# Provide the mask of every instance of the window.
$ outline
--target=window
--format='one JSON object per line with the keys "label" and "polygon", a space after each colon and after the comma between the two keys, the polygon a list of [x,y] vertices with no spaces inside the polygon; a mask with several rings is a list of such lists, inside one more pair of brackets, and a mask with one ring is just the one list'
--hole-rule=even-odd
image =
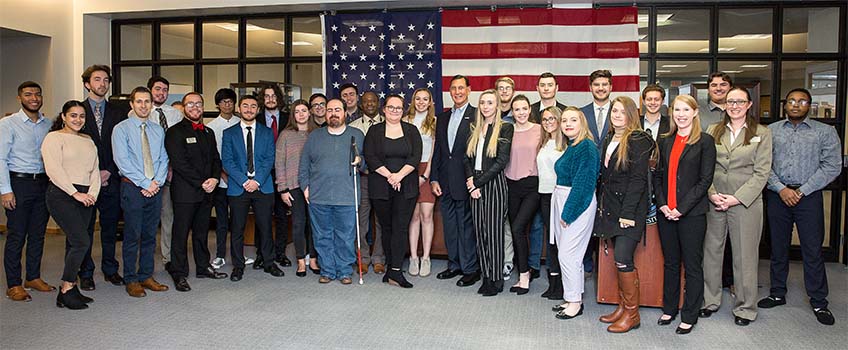
{"label": "window", "polygon": [[175,101],[181,100],[184,95],[189,92],[194,91],[194,66],[190,65],[180,65],[178,66],[164,66],[160,67],[160,75],[169,81],[169,95],[166,103],[169,104]]}
{"label": "window", "polygon": [[160,59],[194,59],[194,23],[186,23],[184,24],[162,24],[160,27]]}
{"label": "window", "polygon": [[237,20],[230,21],[210,22],[204,22],[202,26],[202,58],[234,58],[238,56],[238,41],[239,25]]}
{"label": "window", "polygon": [[[706,82],[709,72],[709,61],[657,61],[656,76],[656,82],[667,90],[667,97],[668,101],[672,101],[675,97],[681,94],[687,94],[694,95],[701,102],[705,102],[707,97],[704,89]],[[699,88],[705,92],[698,94],[698,87],[694,84],[703,84],[704,86]]]}
{"label": "window", "polygon": [[743,53],[759,53],[772,52],[772,46],[773,10],[769,8],[757,9],[723,9],[719,10],[719,40],[718,38],[719,51],[726,50],[726,52]]}
{"label": "window", "polygon": [[839,30],[835,30],[839,25],[839,8],[832,7],[824,8],[789,8],[784,10],[783,41],[783,52],[800,53],[818,53],[827,52],[834,53],[838,51]]}
{"label": "window", "polygon": [[295,90],[292,97],[295,99],[301,98],[308,99],[311,94],[318,92],[323,92],[323,84],[322,63],[301,63],[292,65],[292,84],[299,86],[300,90],[300,94]]}
{"label": "window", "polygon": [[260,81],[281,82],[285,82],[285,68],[283,64],[249,64],[246,68],[246,78],[245,82],[251,83]]}
{"label": "window", "polygon": [[277,18],[275,19],[256,19],[248,20],[246,28],[247,46],[246,57],[283,57],[285,46],[285,18]]}
{"label": "window", "polygon": [[207,101],[212,101],[212,103],[204,103],[205,111],[215,111],[216,109],[213,98],[218,89],[223,88],[228,88],[231,83],[238,83],[238,66],[234,64],[230,64],[228,65],[204,65],[202,69],[202,77],[203,87],[202,92]]}
{"label": "window", "polygon": [[810,116],[817,118],[833,119],[837,118],[837,96],[836,92],[837,74],[837,61],[784,61],[781,70],[781,81],[780,98],[782,99],[792,88],[804,88],[810,91],[812,98],[810,112]]}
{"label": "window", "polygon": [[131,24],[121,26],[120,33],[120,39],[121,60],[149,60],[153,57],[151,48],[152,42],[152,26],[149,24]]}
{"label": "window", "polygon": [[308,17],[306,18],[294,18],[292,22],[292,56],[298,57],[321,56],[323,44],[321,22],[319,17]]}
{"label": "window", "polygon": [[685,10],[679,9],[659,9],[656,17],[657,23],[657,52],[666,53],[709,53],[710,31],[710,9],[689,9]]}
{"label": "window", "polygon": [[719,61],[717,70],[727,73],[732,77],[734,84],[746,87],[752,93],[753,105],[750,110],[760,119],[766,119],[770,118],[773,68],[772,62],[768,61]]}
{"label": "window", "polygon": [[120,93],[125,94],[129,94],[135,87],[142,86],[146,86],[147,80],[152,76],[152,68],[147,66],[136,67],[131,66],[127,67],[121,67],[120,70],[121,81],[120,88]]}

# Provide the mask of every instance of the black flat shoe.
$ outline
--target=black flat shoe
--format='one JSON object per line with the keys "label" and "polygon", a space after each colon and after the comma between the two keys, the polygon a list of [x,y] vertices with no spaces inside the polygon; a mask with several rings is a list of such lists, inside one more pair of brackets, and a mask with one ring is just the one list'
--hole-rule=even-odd
{"label": "black flat shoe", "polygon": [[264,269],[264,260],[261,256],[257,256],[252,266],[254,270]]}
{"label": "black flat shoe", "polygon": [[284,276],[284,272],[277,267],[273,262],[270,262],[268,266],[264,268],[264,272],[270,274],[275,277],[282,277]]}
{"label": "black flat shoe", "polygon": [[86,296],[82,294],[81,293],[77,286],[74,286],[70,291],[69,289],[69,293],[71,293],[76,297],[83,301],[84,303],[89,304],[94,302],[94,299]]}
{"label": "black flat shoe", "polygon": [[451,279],[462,274],[462,270],[455,270],[447,269],[437,274],[436,278],[442,280],[447,279]]}
{"label": "black flat shoe", "polygon": [[786,304],[786,299],[782,297],[770,296],[767,297],[760,300],[756,305],[760,308],[767,309]]}
{"label": "black flat shoe", "polygon": [[178,278],[174,278],[175,289],[180,292],[187,292],[191,290],[191,288],[187,281],[185,277],[176,277]]}
{"label": "black flat shoe", "polygon": [[[528,293],[529,292],[529,288],[513,287],[515,290],[514,292],[518,295],[524,295]],[[512,291],[512,288],[511,289]]]}
{"label": "black flat shoe", "polygon": [[413,288],[413,285],[405,279],[402,272],[399,270],[390,269],[388,273],[385,275],[387,279],[387,283],[391,285],[396,286],[407,289]]}
{"label": "black flat shoe", "polygon": [[289,258],[287,258],[284,254],[283,256],[277,257],[275,260],[277,263],[284,267],[288,267],[292,266],[292,263]]}
{"label": "black flat shoe", "polygon": [[708,308],[704,308],[699,311],[699,317],[704,318],[709,318],[712,314],[716,312],[718,310],[712,310]]}
{"label": "black flat shoe", "polygon": [[125,283],[123,279],[118,273],[113,273],[115,274],[107,275],[105,276],[105,280],[110,283],[116,286],[121,286],[125,284]]}
{"label": "black flat shoe", "polygon": [[747,326],[750,324],[751,320],[737,316],[734,316],[734,323],[739,326]]}
{"label": "black flat shoe", "polygon": [[663,319],[662,317],[658,319],[657,324],[663,326],[671,324],[676,318],[676,316],[672,316],[671,318],[667,319]]}
{"label": "black flat shoe", "polygon": [[565,306],[562,305],[567,305],[567,302],[562,302],[564,303],[556,304],[556,305],[552,307],[552,311],[555,312],[559,312],[565,309]]}
{"label": "black flat shoe", "polygon": [[683,328],[680,326],[677,327],[675,331],[676,334],[681,335],[689,334],[694,328],[696,326],[693,324],[687,329],[688,328]]}
{"label": "black flat shoe", "polygon": [[835,321],[833,314],[826,308],[814,308],[813,310],[818,322],[824,325],[834,325]]}
{"label": "black flat shoe", "polygon": [[465,275],[460,279],[457,281],[456,285],[460,287],[464,287],[473,285],[478,281],[479,281],[481,276],[480,271]]}
{"label": "black flat shoe", "polygon": [[211,267],[207,267],[206,269],[198,271],[195,276],[200,279],[206,278],[213,279],[223,279],[228,277],[229,276],[225,273],[219,272],[214,269]]}
{"label": "black flat shoe", "polygon": [[563,309],[556,314],[555,317],[562,320],[570,319],[574,318],[583,314],[584,309],[584,305],[581,303],[579,311],[574,315],[569,315],[565,313],[565,309]]}
{"label": "black flat shoe", "polygon": [[93,278],[88,277],[86,278],[80,278],[79,287],[81,290],[88,291],[94,291],[95,289],[95,283],[93,279]]}
{"label": "black flat shoe", "polygon": [[230,275],[230,280],[234,282],[237,282],[243,279],[244,268],[236,267],[234,267]]}

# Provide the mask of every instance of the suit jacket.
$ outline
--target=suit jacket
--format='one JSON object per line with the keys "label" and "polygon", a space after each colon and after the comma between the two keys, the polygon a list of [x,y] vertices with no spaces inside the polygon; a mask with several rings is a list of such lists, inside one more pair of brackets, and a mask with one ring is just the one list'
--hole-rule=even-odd
{"label": "suit jacket", "polygon": [[[610,238],[620,235],[625,235],[639,241],[644,233],[649,201],[648,181],[650,168],[649,161],[651,154],[655,147],[653,140],[648,134],[640,130],[633,133],[628,141],[628,163],[625,169],[617,169],[616,164],[618,159],[617,150],[613,152],[607,166],[603,165],[607,150],[613,137],[608,137],[604,140],[602,150],[600,154],[601,162],[600,172],[598,213],[596,217],[594,232],[602,238]],[[619,222],[627,222],[633,226],[625,229],[620,227]]]}
{"label": "suit jacket", "polygon": [[172,126],[166,131],[165,146],[168,154],[173,175],[170,188],[172,196],[174,202],[194,203],[203,201],[209,194],[204,191],[201,186],[209,178],[219,179],[222,167],[213,130],[207,127],[202,131],[194,131],[190,120],[185,117],[182,121]]}
{"label": "suit jacket", "polygon": [[465,155],[465,178],[473,177],[474,186],[480,188],[495,178],[499,173],[503,172],[510,160],[511,147],[514,129],[513,124],[504,123],[501,127],[500,134],[498,140],[497,151],[495,157],[489,157],[486,153],[486,149],[493,134],[493,127],[489,127],[485,136],[484,143],[483,157],[481,167],[483,173],[477,176],[474,175],[474,170],[476,159],[476,151],[472,157]]}
{"label": "suit jacket", "polygon": [[[704,215],[709,209],[707,191],[712,184],[715,167],[716,155],[714,139],[709,134],[702,132],[698,143],[685,145],[677,165],[676,186],[675,190],[677,201],[677,210],[684,216]],[[658,140],[659,156],[657,168],[654,174],[654,190],[657,208],[668,204],[668,191],[670,155],[677,135],[666,137],[660,136]]]}
{"label": "suit jacket", "polygon": [[[278,135],[282,133],[288,123],[289,116],[286,112],[279,108],[277,118],[277,133]],[[269,123],[266,124],[265,113],[264,107],[257,115],[257,121],[261,124],[269,128],[270,129],[272,125]],[[273,141],[276,142],[276,139]],[[272,137],[273,139],[273,132]]]}
{"label": "suit jacket", "polygon": [[[608,121],[611,108],[612,108],[612,103],[610,103],[610,107],[607,108],[606,115],[601,117],[607,120],[604,125],[604,129],[599,132],[597,129],[597,120],[598,116],[595,115],[594,103],[589,103],[589,104],[581,108],[581,110],[584,114],[587,120],[591,132],[596,144],[600,147],[603,146],[604,140],[609,130],[609,121]],[[601,152],[601,159],[605,158],[604,152]]]}
{"label": "suit jacket", "polygon": [[[743,145],[744,135],[744,129],[739,135],[733,144],[730,143],[730,134],[729,130],[722,135],[721,144],[716,144],[716,162],[713,183],[709,190],[710,195],[717,193],[730,194],[737,198],[746,207],[751,206],[755,201],[760,199],[771,170],[772,156],[772,139],[770,130],[764,126],[756,124],[756,136],[751,139],[749,145]],[[716,127],[727,127],[721,123],[717,123],[710,126],[708,133],[712,134],[712,130]]]}
{"label": "suit jacket", "polygon": [[[243,184],[248,180],[247,171],[247,152],[240,123],[225,130],[222,139],[222,162],[223,168],[228,174],[228,181],[227,196],[241,196],[244,192]],[[257,121],[255,125],[254,142],[254,165],[255,175],[254,180],[259,183],[261,192],[265,194],[274,194],[274,186],[271,171],[275,161],[275,148],[272,130]]]}
{"label": "suit jacket", "polygon": [[[530,120],[538,124],[542,123],[541,122],[541,101],[537,101],[539,102],[534,103],[530,106],[531,110]],[[557,100],[556,105],[561,111],[568,107]]]}
{"label": "suit jacket", "polygon": [[[662,135],[668,133],[670,129],[670,120],[669,116],[661,114],[659,123],[659,130],[658,132],[660,136],[652,135],[653,136],[657,136],[656,139],[658,143]],[[640,118],[640,126],[644,127],[644,123],[645,117],[643,114]]]}
{"label": "suit jacket", "polygon": [[[368,177],[368,196],[373,199],[389,199],[390,191],[394,191],[389,184],[386,178],[376,173],[377,169],[385,165],[385,140],[386,122],[381,122],[370,127],[364,141],[363,150],[365,161],[370,173]],[[418,169],[423,148],[420,133],[415,125],[405,122],[401,122],[403,138],[407,143],[410,150],[406,158],[405,165],[411,166],[415,169],[401,180],[401,191],[406,199],[417,198],[419,194],[418,177]]]}
{"label": "suit jacket", "polygon": [[476,108],[469,104],[466,108],[457,132],[453,150],[451,151],[448,144],[448,128],[451,117],[451,110],[444,111],[437,116],[434,152],[432,157],[431,174],[430,182],[438,182],[444,195],[448,195],[455,200],[468,200],[468,192],[465,185],[465,153],[470,132],[470,126],[476,114]]}
{"label": "suit jacket", "polygon": [[85,99],[83,104],[87,118],[81,132],[90,136],[97,148],[99,164],[100,170],[108,170],[111,174],[109,181],[110,184],[117,183],[120,177],[118,168],[114,161],[111,142],[113,129],[118,123],[126,119],[128,111],[121,108],[116,105],[106,101],[103,113],[102,136],[98,131],[93,111],[89,99]]}

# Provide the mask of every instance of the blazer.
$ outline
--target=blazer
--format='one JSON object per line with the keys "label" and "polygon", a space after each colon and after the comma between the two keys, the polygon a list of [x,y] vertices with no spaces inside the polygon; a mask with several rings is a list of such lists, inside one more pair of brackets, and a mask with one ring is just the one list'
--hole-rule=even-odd
{"label": "blazer", "polygon": [[[771,170],[772,156],[772,139],[770,130],[764,126],[756,124],[756,136],[751,139],[749,145],[743,145],[744,131],[736,138],[735,143],[730,144],[730,131],[725,132],[721,139],[721,144],[716,144],[716,159],[713,183],[707,192],[711,195],[716,193],[731,194],[735,197],[746,207],[751,206],[755,201],[760,200],[764,188]],[[711,134],[715,127],[727,127],[720,122],[711,125],[707,131]]]}
{"label": "blazer", "polygon": [[[670,131],[670,117],[666,115],[660,114],[659,134],[656,139],[658,143],[661,137],[662,136]],[[644,123],[645,117],[643,114],[640,118],[640,125],[644,130]]]}
{"label": "blazer", "polygon": [[495,157],[489,157],[486,153],[486,149],[493,133],[494,128],[490,127],[487,131],[485,138],[482,166],[483,173],[479,175],[474,175],[474,167],[476,160],[476,152],[471,156],[465,156],[465,178],[473,177],[473,183],[476,188],[481,188],[496,177],[499,173],[503,172],[510,160],[511,146],[514,129],[513,124],[503,123],[501,127],[500,134],[498,140],[497,151]]}
{"label": "blazer", "polygon": [[190,120],[185,117],[182,121],[168,128],[165,138],[165,147],[168,154],[173,175],[170,188],[172,197],[174,202],[193,203],[200,202],[209,197],[201,186],[209,178],[219,179],[222,167],[221,160],[218,152],[214,131],[206,126],[203,131],[194,131]]}
{"label": "blazer", "polygon": [[[277,115],[277,132],[279,136],[282,132],[288,124],[289,114],[281,108],[278,111],[279,115]],[[265,110],[263,106],[258,112],[256,117],[256,121],[270,129],[272,124],[266,124],[265,114]],[[276,140],[273,141],[276,142]]]}
{"label": "blazer", "polygon": [[[225,130],[222,139],[222,165],[228,176],[227,196],[241,196],[244,192],[243,183],[247,182],[247,165],[246,148],[242,131],[241,122]],[[257,121],[254,136],[254,165],[255,175],[254,180],[259,183],[261,193],[270,194],[274,193],[274,184],[271,175],[275,160],[275,147],[272,130]]]}
{"label": "blazer", "polygon": [[[530,120],[537,124],[541,124],[541,101],[538,101],[530,106],[531,111]],[[561,111],[568,107],[557,100],[556,105]]]}
{"label": "blazer", "polygon": [[[678,162],[676,180],[676,186],[677,210],[684,216],[705,215],[709,209],[707,191],[712,184],[716,158],[714,139],[709,134],[702,132],[698,143],[685,145]],[[658,140],[659,157],[656,171],[654,173],[654,191],[657,207],[661,207],[668,204],[667,198],[669,177],[669,164],[671,152],[676,136],[670,136],[666,137],[660,136]]]}
{"label": "blazer", "polygon": [[[601,163],[600,168],[600,178],[598,188],[598,212],[595,219],[594,233],[598,236],[606,239],[621,235],[627,236],[635,240],[640,241],[645,229],[649,200],[648,182],[650,169],[649,160],[655,147],[654,141],[645,131],[635,131],[628,141],[628,163],[626,169],[617,169],[615,165],[618,159],[617,150],[613,152],[608,163],[608,167],[604,165],[607,149],[612,139],[611,135],[605,139],[600,154]],[[624,229],[619,226],[620,222],[627,222],[633,226]]]}
{"label": "blazer", "polygon": [[468,200],[468,192],[465,185],[466,180],[465,173],[465,153],[470,132],[470,125],[476,114],[476,109],[469,104],[466,108],[457,132],[452,152],[448,145],[448,129],[451,113],[450,109],[440,113],[437,117],[434,152],[432,157],[431,174],[430,182],[439,182],[444,195],[449,196],[455,200]]}
{"label": "blazer", "polygon": [[[596,144],[599,146],[599,150],[604,144],[604,140],[609,130],[609,122],[608,122],[610,111],[612,107],[612,103],[610,103],[610,106],[606,112],[606,115],[601,117],[608,120],[605,122],[603,130],[599,132],[597,129],[597,120],[598,116],[595,115],[594,103],[589,103],[589,104],[581,108],[581,110],[584,114],[587,120],[591,132]],[[601,151],[601,159],[605,159],[605,154]]]}
{"label": "blazer", "polygon": [[[382,122],[370,127],[364,141],[363,148],[365,161],[370,173],[368,177],[368,196],[373,199],[389,199],[390,191],[394,191],[389,184],[386,178],[376,173],[377,169],[385,165],[385,158],[384,154],[386,123]],[[405,165],[411,166],[415,169],[401,180],[401,191],[406,199],[417,198],[419,194],[418,175],[418,166],[420,162],[423,148],[420,133],[415,125],[405,122],[401,122],[403,137],[411,151],[407,154]]]}
{"label": "blazer", "polygon": [[85,99],[83,103],[86,115],[85,122],[81,132],[90,136],[97,149],[100,170],[108,170],[111,174],[109,180],[110,184],[117,183],[120,177],[118,168],[114,161],[111,142],[113,129],[119,123],[128,117],[128,111],[115,104],[110,103],[107,99],[104,105],[102,131],[102,136],[98,131],[94,115],[89,99]]}

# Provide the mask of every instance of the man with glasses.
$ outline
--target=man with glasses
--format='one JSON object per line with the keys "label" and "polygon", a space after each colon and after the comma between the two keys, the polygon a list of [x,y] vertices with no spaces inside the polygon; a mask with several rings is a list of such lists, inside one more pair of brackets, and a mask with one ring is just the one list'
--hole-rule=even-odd
{"label": "man with glasses", "polygon": [[537,84],[536,88],[540,98],[539,101],[531,105],[531,116],[530,121],[536,123],[540,123],[541,119],[541,111],[548,107],[556,105],[560,110],[564,110],[567,107],[557,101],[556,95],[558,91],[558,83],[555,75],[549,72],[545,72],[540,75]]}
{"label": "man with glasses", "polygon": [[[291,266],[291,262],[285,254],[285,250],[288,238],[288,224],[287,209],[281,198],[280,192],[275,189],[274,210],[274,215],[275,233],[273,237],[274,256],[263,257],[259,252],[252,268],[257,269],[263,268],[265,264],[273,264],[274,261],[284,267]],[[260,121],[266,126],[271,129],[274,142],[276,142],[280,133],[288,123],[289,115],[284,112],[285,102],[283,93],[278,84],[269,84],[262,88],[263,109],[259,116],[265,116]],[[271,175],[274,182],[276,174],[272,163]],[[262,242],[257,242],[256,247],[260,246]]]}
{"label": "man with glasses", "polygon": [[359,109],[359,95],[357,86],[351,83],[346,83],[341,85],[339,90],[341,98],[345,106],[345,123],[348,124],[362,117],[362,114]]}
{"label": "man with glasses", "polygon": [[766,309],[786,304],[788,265],[793,226],[797,227],[803,262],[803,269],[806,291],[818,322],[827,325],[834,325],[834,317],[827,307],[828,285],[822,250],[824,238],[824,218],[822,189],[839,176],[842,166],[840,141],[834,127],[808,118],[811,95],[807,89],[797,88],[788,92],[784,106],[786,119],[769,125],[773,140],[773,160],[766,193],[767,215],[771,236],[771,246],[770,295],[758,302],[758,307]]}
{"label": "man with glasses", "polygon": [[312,116],[313,120],[318,127],[323,127],[327,126],[326,115],[326,105],[327,99],[325,95],[320,93],[316,93],[311,95],[309,99],[310,109],[310,115]]}
{"label": "man with glasses", "polygon": [[723,114],[726,108],[726,100],[728,92],[733,85],[733,81],[729,74],[722,72],[715,72],[709,75],[707,82],[708,96],[708,100],[706,104],[699,107],[699,114],[702,130],[706,130],[709,125],[720,122]]}
{"label": "man with glasses", "polygon": [[[502,113],[501,117],[504,122],[514,124],[515,122],[513,116],[512,117],[511,103],[514,96],[515,86],[514,80],[507,76],[505,76],[500,78],[496,81],[495,88],[497,92]],[[510,261],[512,254],[508,254],[505,261]],[[509,243],[504,245],[511,249],[511,236]]]}

